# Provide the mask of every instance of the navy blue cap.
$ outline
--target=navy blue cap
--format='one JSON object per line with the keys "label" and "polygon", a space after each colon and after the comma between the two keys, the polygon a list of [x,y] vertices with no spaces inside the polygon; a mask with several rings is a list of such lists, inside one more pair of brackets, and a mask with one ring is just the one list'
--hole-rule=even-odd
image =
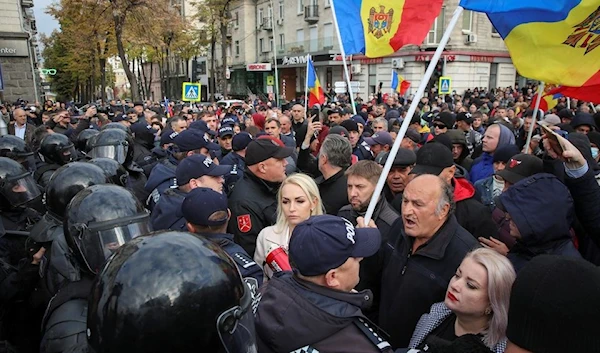
{"label": "navy blue cap", "polygon": [[232,143],[232,147],[233,151],[239,151],[244,149],[247,148],[248,144],[253,140],[252,136],[249,133],[245,132],[241,132],[233,136]]}
{"label": "navy blue cap", "polygon": [[283,159],[291,156],[294,152],[293,148],[285,147],[280,140],[269,136],[266,138],[263,137],[253,141],[248,144],[245,160],[246,164],[250,166],[264,161],[270,158]]}
{"label": "navy blue cap", "polygon": [[350,119],[352,120],[358,124],[362,124],[364,127],[366,124],[365,120],[362,116],[358,115],[355,115]]}
{"label": "navy blue cap", "polygon": [[355,228],[351,222],[341,217],[329,215],[321,215],[312,217],[296,226],[290,238],[289,251],[290,262],[303,276],[314,276],[326,274],[329,270],[338,268],[350,258],[363,258],[372,256],[379,250],[381,243],[381,236],[378,228]]}
{"label": "navy blue cap", "polygon": [[132,124],[130,128],[131,132],[135,134],[142,134],[150,132],[150,133],[154,134],[158,131],[154,129],[153,129],[151,125],[144,124],[142,123],[135,123],[137,124]]}
{"label": "navy blue cap", "polygon": [[221,127],[218,132],[218,136],[221,138],[225,136],[233,136],[234,134],[233,128],[229,126],[223,126],[225,127]]}
{"label": "navy blue cap", "polygon": [[187,129],[178,134],[174,139],[174,143],[178,146],[180,152],[185,152],[190,151],[197,150],[204,147],[210,150],[218,150],[220,149],[219,145],[209,141],[205,135],[205,131],[191,129]]}
{"label": "navy blue cap", "polygon": [[213,176],[223,176],[231,170],[231,165],[219,165],[213,162],[213,160],[209,157],[196,154],[185,158],[179,163],[176,169],[176,179],[178,185],[185,185],[192,179],[199,178],[206,175]]}
{"label": "navy blue cap", "polygon": [[[217,192],[212,189],[200,187],[192,190],[187,194],[181,206],[181,213],[186,220],[190,223],[201,226],[218,226],[226,224],[229,218],[228,209],[228,204],[227,197],[222,193]],[[210,219],[215,213],[220,211],[224,211],[225,215],[217,219]]]}
{"label": "navy blue cap", "polygon": [[129,119],[127,115],[125,114],[121,114],[123,115],[118,115],[113,118],[112,120],[113,122],[128,121]]}
{"label": "navy blue cap", "polygon": [[208,127],[206,122],[202,120],[196,120],[189,125],[189,129],[204,131],[212,136],[217,136],[217,132],[216,132],[212,130]]}
{"label": "navy blue cap", "polygon": [[221,122],[221,126],[231,126],[235,125],[237,118],[236,116],[235,120],[233,117],[229,116],[227,117],[225,117]]}
{"label": "navy blue cap", "polygon": [[162,132],[160,139],[160,145],[162,146],[166,144],[170,144],[174,143],[174,139],[178,134],[178,133],[171,130],[166,130]]}

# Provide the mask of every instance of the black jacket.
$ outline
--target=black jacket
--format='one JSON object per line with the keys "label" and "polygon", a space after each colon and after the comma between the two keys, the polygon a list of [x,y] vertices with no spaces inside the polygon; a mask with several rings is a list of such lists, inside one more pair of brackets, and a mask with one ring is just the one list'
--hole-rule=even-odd
{"label": "black jacket", "polygon": [[573,199],[576,214],[579,221],[589,236],[599,248],[600,246],[600,201],[600,187],[595,178],[592,170],[588,170],[588,172],[582,177],[575,179],[568,177],[565,178],[565,183],[569,190]]}
{"label": "black jacket", "polygon": [[444,300],[445,294],[450,280],[466,254],[474,248],[479,247],[479,243],[474,237],[458,224],[455,216],[451,215],[447,221],[427,243],[418,248],[416,252],[412,253],[413,238],[404,235],[403,225],[400,218],[393,226],[391,232],[398,232],[402,234],[395,246],[388,244],[382,277],[382,282],[379,318],[379,324],[390,336],[390,342],[394,348],[407,347],[416,325],[422,315],[429,312],[431,305]]}
{"label": "black jacket", "polygon": [[257,177],[249,169],[245,169],[242,180],[238,181],[230,195],[229,194],[228,205],[231,212],[231,218],[228,225],[228,233],[233,234],[235,242],[242,246],[249,255],[253,258],[256,245],[256,240],[260,231],[264,228],[275,224],[277,209],[277,201],[276,197],[280,184],[268,182]]}
{"label": "black jacket", "polygon": [[344,206],[348,204],[347,185],[347,178],[345,174],[345,169],[343,169],[328,179],[326,179],[322,176],[315,180],[319,188],[320,194],[327,214],[333,215],[337,215],[340,209]]}
{"label": "black jacket", "polygon": [[[369,290],[356,293],[347,293],[322,287],[300,279],[291,273],[277,273],[263,288],[261,300],[256,313],[256,325],[258,348],[260,353],[289,352],[301,349],[306,352],[316,351],[321,353],[338,352],[352,353],[357,352],[390,352],[389,345],[386,350],[384,334],[366,319],[361,310],[369,305],[372,298]],[[384,348],[379,349],[375,342]],[[376,331],[377,336],[371,332]]]}

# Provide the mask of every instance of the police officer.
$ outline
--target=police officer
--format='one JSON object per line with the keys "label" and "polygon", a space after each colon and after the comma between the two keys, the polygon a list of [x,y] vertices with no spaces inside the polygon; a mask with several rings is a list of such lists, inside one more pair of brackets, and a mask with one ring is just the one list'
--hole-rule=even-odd
{"label": "police officer", "polygon": [[162,230],[166,229],[184,231],[187,229],[185,219],[181,213],[181,206],[186,195],[192,190],[199,187],[205,187],[210,188],[222,194],[223,190],[223,176],[230,172],[231,166],[218,165],[209,157],[202,155],[192,155],[181,161],[177,167],[176,176],[178,183],[178,187],[166,190],[162,197],[152,211],[151,216],[151,223],[154,230]]}
{"label": "police officer", "polygon": [[37,183],[44,189],[48,184],[53,173],[63,165],[67,164],[75,160],[77,155],[74,145],[67,136],[57,133],[46,135],[42,141],[37,156],[39,158],[34,176]]}
{"label": "police officer", "polygon": [[80,132],[75,139],[75,146],[78,151],[84,155],[88,153],[91,147],[91,143],[88,141],[100,133],[97,129],[88,128]]}
{"label": "police officer", "polygon": [[223,250],[225,250],[235,262],[243,278],[252,278],[256,280],[252,287],[258,287],[263,281],[263,272],[261,267],[257,265],[254,261],[242,247],[233,242],[233,235],[226,233],[227,226],[231,213],[228,208],[227,201],[227,197],[222,193],[217,192],[211,189],[201,187],[190,191],[183,202],[181,207],[181,211],[187,222],[187,228],[190,232],[201,235],[219,244]]}
{"label": "police officer", "polygon": [[7,157],[12,159],[22,164],[27,170],[34,171],[35,169],[35,161],[33,157],[33,153],[30,148],[25,142],[24,140],[20,138],[13,135],[2,135],[0,138],[0,157]]}
{"label": "police officer", "polygon": [[127,184],[127,188],[133,191],[140,201],[144,202],[149,197],[149,192],[145,191],[144,187],[147,181],[147,179],[142,169],[133,161],[134,151],[134,144],[131,135],[119,129],[107,129],[99,133],[91,142],[91,149],[87,156],[93,158],[104,157],[113,159],[123,165],[128,172]]}
{"label": "police officer", "polygon": [[163,232],[140,237],[125,244],[105,266],[94,287],[89,302],[89,316],[87,322],[87,342],[91,351],[119,353],[153,353],[163,352],[180,353],[201,350],[207,352],[226,353],[240,352],[257,353],[252,309],[252,297],[248,286],[244,284],[232,260],[214,243],[202,237],[183,232]]}
{"label": "police officer", "polygon": [[128,174],[127,170],[120,164],[116,161],[112,159],[106,158],[92,158],[88,163],[95,165],[101,168],[111,184],[120,186],[125,187],[127,186]]}
{"label": "police officer", "polygon": [[157,131],[149,125],[141,123],[136,123],[138,124],[133,124],[130,128],[133,134],[134,142],[134,153],[133,160],[136,164],[141,165],[147,162],[151,157],[151,151],[154,147],[154,143]]}
{"label": "police officer", "polygon": [[151,231],[148,214],[132,192],[119,186],[109,185],[94,185],[79,192],[68,205],[65,215],[64,224],[65,237],[70,251],[74,256],[73,261],[82,274],[78,281],[66,282],[50,302],[42,323],[43,335],[41,346],[41,353],[63,352],[85,341],[86,332],[87,300],[90,293],[92,282],[107,258],[126,242],[138,236]]}
{"label": "police officer", "polygon": [[241,132],[233,136],[232,143],[232,152],[228,153],[221,161],[222,164],[227,165],[231,165],[232,167],[231,171],[225,177],[225,188],[228,194],[230,193],[238,180],[242,179],[244,170],[246,166],[245,159],[247,146],[252,140],[252,136],[246,132]]}
{"label": "police officer", "polygon": [[156,165],[152,170],[145,188],[148,193],[151,193],[147,205],[150,210],[152,210],[162,195],[167,189],[177,187],[176,176],[175,170],[182,159],[195,154],[200,154],[209,157],[211,156],[211,151],[216,151],[220,149],[219,145],[209,141],[204,131],[195,129],[189,129],[181,132],[173,138],[175,145],[169,151],[169,157]]}

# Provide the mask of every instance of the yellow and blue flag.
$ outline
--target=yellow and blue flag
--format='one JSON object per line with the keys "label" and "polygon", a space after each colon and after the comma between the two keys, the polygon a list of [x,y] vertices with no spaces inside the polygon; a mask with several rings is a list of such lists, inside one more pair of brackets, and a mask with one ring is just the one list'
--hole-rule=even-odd
{"label": "yellow and blue flag", "polygon": [[420,45],[431,28],[435,19],[439,14],[444,0],[331,0],[333,4],[345,55],[364,54],[371,58],[387,56],[395,52],[404,46],[410,44]]}
{"label": "yellow and blue flag", "polygon": [[486,13],[494,26],[504,40],[516,68],[522,76],[562,86],[552,90],[552,94],[558,93],[587,101],[600,102],[600,0],[572,0],[552,1],[530,0],[461,0],[460,5],[466,9]]}

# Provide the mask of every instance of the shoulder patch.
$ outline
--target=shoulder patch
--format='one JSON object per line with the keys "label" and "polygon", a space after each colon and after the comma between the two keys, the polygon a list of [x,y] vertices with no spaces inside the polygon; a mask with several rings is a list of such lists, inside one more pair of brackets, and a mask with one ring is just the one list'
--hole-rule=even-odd
{"label": "shoulder patch", "polygon": [[256,264],[253,259],[249,257],[250,256],[246,254],[241,252],[236,252],[238,253],[234,253],[232,257],[234,261],[235,261],[237,265],[245,269],[246,269],[252,266],[256,265]]}
{"label": "shoulder patch", "polygon": [[244,214],[246,215],[241,215],[237,217],[237,222],[239,231],[243,233],[247,233],[248,232],[252,229],[251,218],[249,214]]}

